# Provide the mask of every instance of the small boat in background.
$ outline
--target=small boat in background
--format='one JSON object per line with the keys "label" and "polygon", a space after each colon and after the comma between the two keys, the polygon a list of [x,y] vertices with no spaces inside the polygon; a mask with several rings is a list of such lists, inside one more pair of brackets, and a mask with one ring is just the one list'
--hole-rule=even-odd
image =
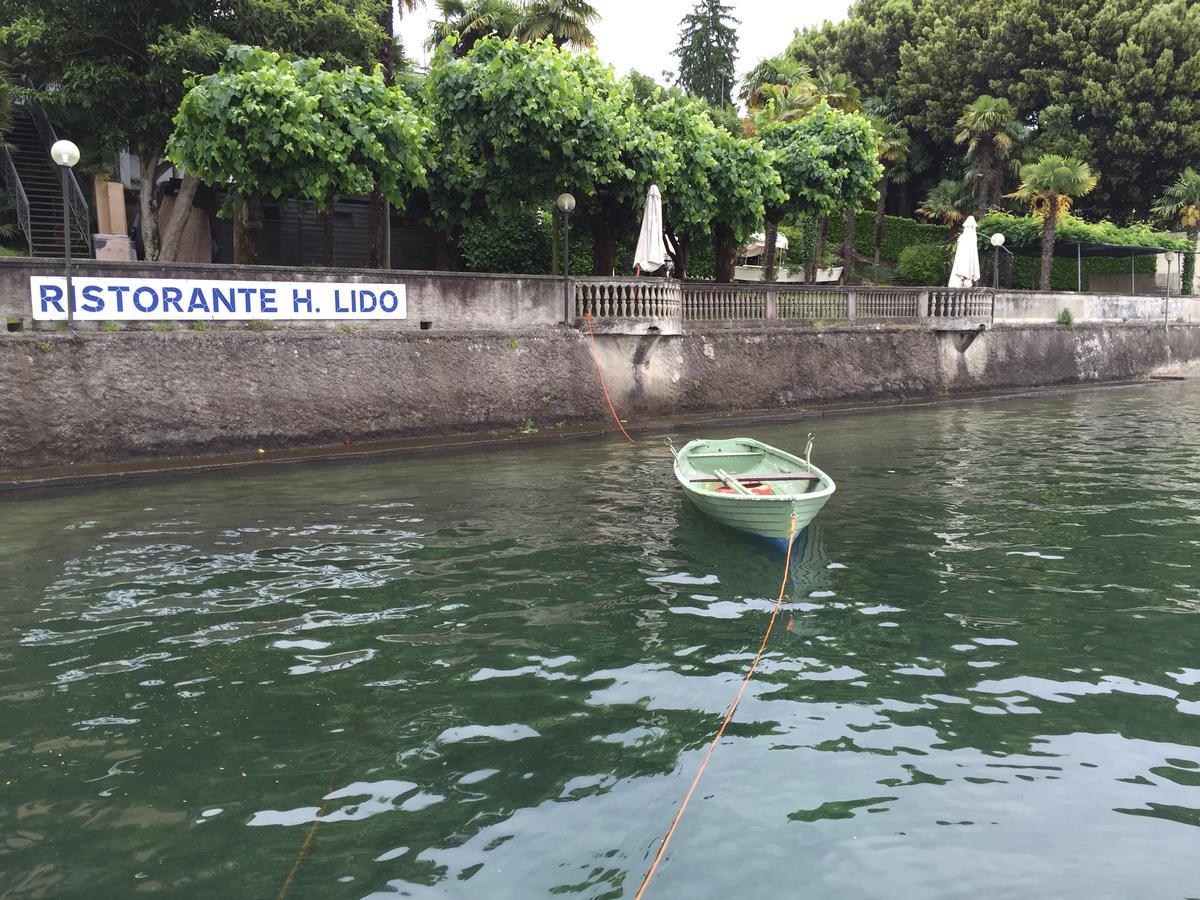
{"label": "small boat in background", "polygon": [[794,539],[810,523],[837,488],[832,479],[809,461],[813,437],[810,433],[804,459],[750,438],[691,441],[677,451],[671,448],[675,457],[674,472],[686,496],[704,513],[722,524],[787,546],[792,513],[796,515]]}

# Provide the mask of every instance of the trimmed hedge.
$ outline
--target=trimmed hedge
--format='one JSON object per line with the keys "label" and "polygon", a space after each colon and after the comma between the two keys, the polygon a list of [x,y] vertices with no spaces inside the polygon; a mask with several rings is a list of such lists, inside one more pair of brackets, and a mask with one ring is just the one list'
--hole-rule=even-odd
{"label": "trimmed hedge", "polygon": [[[881,242],[881,260],[898,261],[905,248],[919,244],[928,244],[947,241],[949,232],[945,226],[920,222],[903,217],[885,216]],[[855,251],[865,257],[873,257],[874,211],[862,210],[857,213],[855,219]],[[845,239],[845,217],[832,217],[829,222],[827,244],[831,247],[838,247]]]}
{"label": "trimmed hedge", "polygon": [[517,209],[499,216],[491,216],[471,222],[463,230],[460,246],[464,269],[474,272],[531,274],[547,272],[550,264],[550,245],[549,230],[545,226],[546,214],[536,209]]}

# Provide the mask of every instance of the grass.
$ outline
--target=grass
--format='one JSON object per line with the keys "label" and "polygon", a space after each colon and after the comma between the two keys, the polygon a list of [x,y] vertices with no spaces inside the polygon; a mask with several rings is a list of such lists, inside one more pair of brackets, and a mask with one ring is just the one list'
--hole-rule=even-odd
{"label": "grass", "polygon": [[52,349],[52,345],[50,341],[42,341],[35,345],[40,352],[47,353]]}
{"label": "grass", "polygon": [[1056,323],[1068,328],[1072,328],[1074,324],[1074,319],[1072,314],[1069,309],[1063,308],[1056,320]]}
{"label": "grass", "polygon": [[150,330],[154,332],[160,332],[158,333],[169,332],[175,330],[174,325],[169,323],[155,323],[150,326]]}
{"label": "grass", "polygon": [[192,324],[192,330],[199,332],[207,331],[208,327],[207,322],[203,321],[197,321]]}
{"label": "grass", "polygon": [[533,434],[538,432],[539,430],[533,422],[531,418],[527,418],[523,424],[516,429],[518,433],[525,434]]}
{"label": "grass", "polygon": [[114,333],[120,331],[120,325],[114,321],[105,321],[100,327],[100,331],[108,333]]}
{"label": "grass", "polygon": [[263,320],[250,320],[245,327],[249,330],[256,332],[261,332],[273,330],[274,326],[270,322]]}
{"label": "grass", "polygon": [[507,345],[509,350],[516,350],[518,347],[518,341],[514,338],[508,340]]}

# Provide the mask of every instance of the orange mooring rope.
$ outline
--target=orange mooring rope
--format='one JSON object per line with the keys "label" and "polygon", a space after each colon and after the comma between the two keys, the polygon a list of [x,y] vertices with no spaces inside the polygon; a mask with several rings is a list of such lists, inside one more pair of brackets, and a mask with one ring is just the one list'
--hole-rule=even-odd
{"label": "orange mooring rope", "polygon": [[630,443],[635,443],[634,439],[630,436],[624,427],[614,407],[607,389],[597,353],[595,347],[595,339],[591,324],[592,314],[588,312],[583,315],[587,322],[590,339],[590,349],[604,395],[614,419],[622,433]]}
{"label": "orange mooring rope", "polygon": [[793,513],[790,524],[785,570],[779,593],[767,627],[755,657],[740,686],[736,696],[723,721],[716,733],[686,794],[665,836],[654,860],[635,896],[635,900],[640,900],[665,853],[670,840],[684,812],[719,741],[738,706],[746,688],[763,654],[785,594],[789,574],[793,539],[795,535],[796,517]]}

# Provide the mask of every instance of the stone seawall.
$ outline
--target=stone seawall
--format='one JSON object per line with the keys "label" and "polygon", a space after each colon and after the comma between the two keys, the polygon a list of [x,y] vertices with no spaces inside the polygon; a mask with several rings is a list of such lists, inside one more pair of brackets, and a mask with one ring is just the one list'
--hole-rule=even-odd
{"label": "stone seawall", "polygon": [[[9,334],[0,339],[0,472],[252,450],[358,443],[405,436],[497,432],[511,435],[528,420],[543,430],[561,423],[603,422],[609,416],[596,380],[586,334],[560,327],[531,334],[301,331],[119,332],[81,335]],[[1200,325],[1001,326],[984,332],[941,332],[912,328],[723,329],[680,336],[601,336],[595,343],[615,406],[636,425],[637,418],[689,413],[800,409],[835,402],[920,399],[964,392],[1125,379],[1145,375],[1165,366],[1200,360]]]}

